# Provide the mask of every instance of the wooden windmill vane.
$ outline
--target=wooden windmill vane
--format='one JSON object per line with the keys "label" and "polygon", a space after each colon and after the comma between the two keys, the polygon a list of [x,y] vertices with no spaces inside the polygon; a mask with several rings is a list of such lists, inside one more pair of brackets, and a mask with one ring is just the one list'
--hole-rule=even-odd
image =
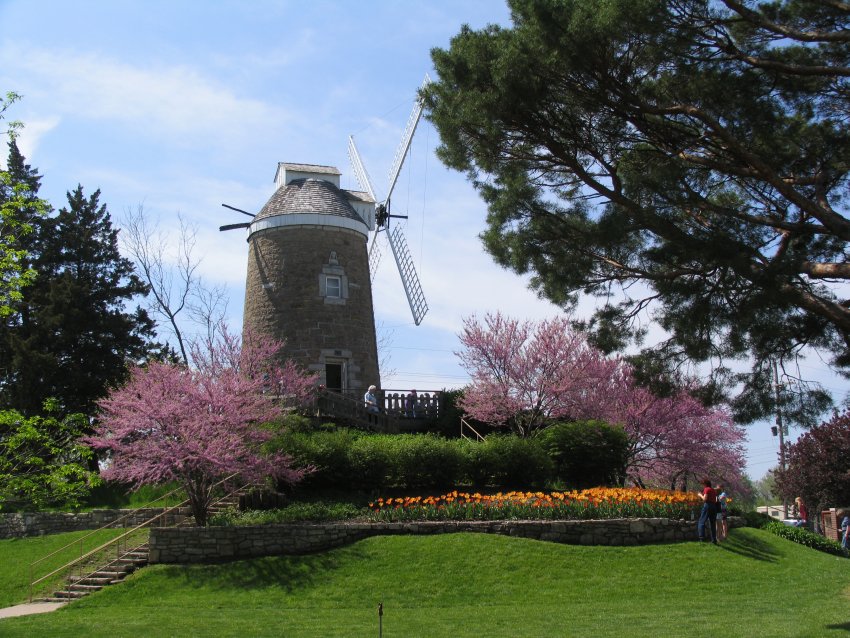
{"label": "wooden windmill vane", "polygon": [[[275,174],[276,191],[256,215],[228,205],[223,206],[251,217],[251,221],[221,226],[220,231],[247,228],[249,248],[244,317],[245,328],[270,335],[285,342],[282,354],[319,375],[320,383],[331,389],[356,392],[378,383],[379,375],[371,280],[372,271],[377,264],[379,234],[385,234],[394,256],[415,324],[419,326],[428,308],[400,226],[390,227],[390,219],[404,217],[391,213],[390,198],[422,113],[422,101],[417,99],[392,165],[386,197],[379,202],[353,141],[349,137],[349,155],[362,192],[340,189],[340,171],[334,167],[308,164],[279,163]],[[430,81],[426,74],[423,87]]]}

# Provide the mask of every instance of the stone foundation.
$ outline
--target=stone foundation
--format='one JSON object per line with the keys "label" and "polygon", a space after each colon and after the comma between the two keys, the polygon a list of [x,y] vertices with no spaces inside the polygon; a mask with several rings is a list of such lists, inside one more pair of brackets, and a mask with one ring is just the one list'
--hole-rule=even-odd
{"label": "stone foundation", "polygon": [[94,510],[89,512],[73,513],[54,512],[20,513],[0,513],[0,539],[28,537],[85,530],[93,530],[114,524],[118,527],[134,527],[162,512],[164,508],[143,508],[137,509]]}
{"label": "stone foundation", "polygon": [[[439,534],[465,532],[498,534],[566,544],[591,545],[636,545],[696,540],[696,521],[660,519],[614,519],[585,521],[453,521],[390,523],[362,523],[350,522],[281,524],[277,525],[193,528],[153,528],[150,537],[150,563],[202,563],[270,556],[314,553],[349,544],[371,536],[407,534]],[[729,518],[729,527],[736,526],[737,521]]]}

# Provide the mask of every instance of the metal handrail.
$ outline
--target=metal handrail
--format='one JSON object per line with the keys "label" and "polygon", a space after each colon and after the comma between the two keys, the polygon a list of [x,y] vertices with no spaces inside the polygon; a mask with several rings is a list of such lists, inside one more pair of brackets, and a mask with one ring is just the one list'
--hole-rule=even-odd
{"label": "metal handrail", "polygon": [[[29,569],[29,581],[28,601],[32,602],[34,586],[63,571],[72,568],[86,559],[107,548],[120,542],[133,533],[172,513],[188,505],[190,500],[187,499],[170,508],[166,507],[163,511],[117,537],[86,553],[45,575],[33,581],[33,571],[37,565],[51,557],[75,545],[79,544],[82,552],[82,541],[105,529],[114,528],[116,523],[132,516],[132,513],[126,515],[62,547],[30,564]],[[214,484],[211,490],[235,478],[239,473],[234,473]],[[176,489],[138,509],[144,509],[148,505],[168,497],[182,488]],[[241,487],[215,501],[219,502],[241,489]]]}
{"label": "metal handrail", "polygon": [[485,437],[482,435],[461,416],[460,423],[460,434],[461,438],[468,440],[473,440],[472,438],[467,436],[464,431],[464,427],[470,430],[475,434],[477,442],[481,442],[485,440]]}
{"label": "metal handrail", "polygon": [[32,591],[33,587],[62,571],[68,569],[101,551],[117,543],[136,531],[150,525],[155,521],[169,513],[173,510],[178,509],[188,502],[188,500],[180,504],[166,510],[115,538],[92,550],[82,555],[78,558],[64,565],[34,581],[31,580],[29,592],[29,602],[32,602]]}
{"label": "metal handrail", "polygon": [[[66,545],[37,560],[30,564],[30,570],[40,563],[65,550],[74,545],[80,544],[86,539],[94,535],[103,530],[111,528],[115,528],[117,524],[135,515],[136,513],[132,512],[120,517],[103,526],[92,531],[78,539],[69,543]],[[181,490],[183,488],[176,488],[158,498],[151,501],[138,508],[135,508],[135,511],[148,508],[159,501],[165,499],[167,508],[167,499],[172,495]]]}

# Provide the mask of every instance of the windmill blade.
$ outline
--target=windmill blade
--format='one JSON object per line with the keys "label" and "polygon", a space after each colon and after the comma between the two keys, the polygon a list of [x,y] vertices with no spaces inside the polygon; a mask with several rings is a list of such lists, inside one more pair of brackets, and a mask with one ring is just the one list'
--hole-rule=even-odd
{"label": "windmill blade", "polygon": [[[394,158],[393,163],[388,175],[388,189],[386,198],[387,202],[390,198],[408,151],[414,134],[419,121],[421,117],[424,106],[423,100],[417,95],[417,98],[398,147]],[[427,87],[431,82],[427,72],[424,79],[420,87],[420,91]]]}
{"label": "windmill blade", "polygon": [[242,228],[246,228],[250,226],[250,223],[235,223],[237,224],[232,224],[220,226],[219,229],[221,231],[227,231]]}
{"label": "windmill blade", "polygon": [[368,259],[370,275],[370,280],[374,281],[377,270],[382,257],[382,251],[377,240],[378,234],[376,231],[372,236],[368,251]]}
{"label": "windmill blade", "polygon": [[398,268],[414,321],[415,325],[419,325],[427,312],[428,308],[418,277],[408,250],[405,237],[399,226],[394,226],[387,234],[388,239]]}
{"label": "windmill blade", "polygon": [[368,192],[372,199],[377,201],[368,173],[365,168],[355,145],[353,136],[349,136],[348,153],[349,159],[353,169],[355,177],[361,188]]}
{"label": "windmill blade", "polygon": [[222,203],[221,205],[224,207],[229,209],[243,214],[253,218],[255,215],[246,211],[227,204]]}

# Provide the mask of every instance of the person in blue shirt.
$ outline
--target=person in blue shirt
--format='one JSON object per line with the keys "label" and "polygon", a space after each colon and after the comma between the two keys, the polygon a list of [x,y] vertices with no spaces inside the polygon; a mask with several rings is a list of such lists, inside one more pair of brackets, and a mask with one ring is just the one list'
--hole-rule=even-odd
{"label": "person in blue shirt", "polygon": [[375,385],[370,385],[367,391],[364,396],[364,401],[367,411],[375,413],[378,413],[379,411],[377,400],[375,393],[376,387]]}

